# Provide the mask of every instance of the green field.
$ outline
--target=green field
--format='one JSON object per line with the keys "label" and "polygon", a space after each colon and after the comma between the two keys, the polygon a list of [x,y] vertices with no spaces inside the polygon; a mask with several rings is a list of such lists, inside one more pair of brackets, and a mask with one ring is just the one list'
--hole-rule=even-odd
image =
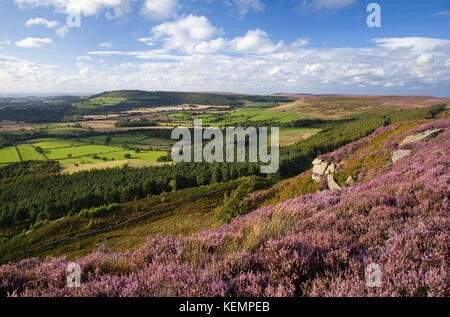
{"label": "green field", "polygon": [[140,143],[156,147],[171,147],[176,141],[177,140],[172,140],[160,138],[149,138],[140,142]]}
{"label": "green field", "polygon": [[[137,147],[145,149],[154,148],[158,150],[167,150],[172,147],[175,141],[167,139],[152,137],[148,138],[145,134],[131,134],[129,135],[120,135],[112,136],[109,145],[127,145],[133,147]],[[95,136],[81,139],[81,141],[85,143],[92,144],[105,145],[108,136]]]}
{"label": "green field", "polygon": [[[147,138],[148,137],[142,134],[127,134],[125,135],[115,135],[111,137],[110,144],[139,144],[139,143]],[[102,136],[98,136],[83,138],[81,141],[89,143],[93,142],[94,144],[98,144],[103,145],[107,142],[107,137],[108,136],[104,135]]]}
{"label": "green field", "polygon": [[[82,139],[77,139],[41,138],[28,141],[28,144],[22,144],[17,146],[23,161],[36,160],[58,160],[61,164],[63,171],[71,173],[83,170],[97,169],[118,167],[126,165],[137,167],[150,166],[162,164],[157,162],[159,158],[167,155],[167,151],[153,150],[154,148],[159,149],[168,149],[173,142],[169,140],[157,138],[148,138],[143,134],[134,134],[124,135],[120,135],[112,136],[111,145],[104,145],[107,136],[99,136]],[[0,164],[7,164],[21,161],[15,147],[9,147],[0,150]],[[138,153],[133,149],[127,150],[119,146],[124,144],[141,148]],[[35,147],[41,147],[43,150],[43,155],[37,152]],[[142,142],[142,144],[130,144],[131,140],[133,142]],[[91,144],[92,141],[98,144]],[[129,158],[124,157],[129,154]]]}
{"label": "green field", "polygon": [[251,121],[264,121],[271,120],[283,123],[289,122],[305,118],[305,116],[301,114],[296,113],[282,112],[277,112],[265,110],[257,109],[241,109],[230,112],[230,116],[233,117],[247,118]]}
{"label": "green field", "polygon": [[305,115],[296,113],[286,112],[278,112],[267,110],[263,108],[241,108],[243,109],[234,110],[226,114],[205,114],[197,115],[178,113],[169,115],[171,118],[175,119],[174,122],[180,125],[184,125],[188,126],[192,125],[194,119],[202,119],[204,125],[215,126],[230,126],[250,121],[256,122],[259,121],[272,121],[280,123],[286,123],[305,118]]}
{"label": "green field", "polygon": [[156,151],[144,152],[137,153],[133,151],[119,151],[117,152],[107,153],[99,156],[102,158],[104,157],[110,160],[114,159],[115,160],[123,160],[125,159],[125,155],[130,154],[131,156],[130,160],[131,159],[142,159],[155,162],[157,161],[157,159],[167,154],[167,152],[160,151]]}
{"label": "green field", "polygon": [[248,105],[244,108],[237,109],[227,113],[208,113],[196,114],[192,112],[180,112],[169,114],[164,114],[159,117],[162,118],[169,118],[172,120],[165,122],[161,122],[160,125],[172,125],[174,124],[186,126],[192,126],[194,119],[203,119],[203,126],[231,126],[249,121],[255,122],[260,121],[272,121],[280,123],[286,123],[305,118],[307,117],[302,114],[290,112],[280,112],[268,110],[271,106],[276,106],[278,105],[273,103],[271,104],[255,104],[255,106]]}
{"label": "green field", "polygon": [[45,150],[50,149],[78,146],[82,146],[86,145],[86,143],[77,141],[73,139],[63,139],[53,138],[50,138],[46,139],[36,139],[29,142],[30,143],[37,147],[38,146]]}
{"label": "green field", "polygon": [[70,154],[74,158],[89,155],[100,154],[105,153],[122,151],[123,149],[119,147],[108,146],[102,145],[83,145],[85,146],[68,147],[44,150],[44,154],[50,159],[63,159],[68,158]]}
{"label": "green field", "polygon": [[91,156],[81,156],[83,157],[71,158],[70,158],[59,160],[64,166],[78,165],[83,164],[93,164],[102,163],[105,161],[101,159],[95,159]]}
{"label": "green field", "polygon": [[24,144],[22,145],[18,145],[17,147],[21,155],[22,159],[22,161],[40,160],[44,160],[46,159],[42,154],[38,153],[34,147],[32,145],[28,144]]}
{"label": "green field", "polygon": [[116,105],[126,100],[127,100],[127,98],[123,98],[105,97],[97,97],[99,98],[87,99],[87,100],[77,104],[75,106],[81,109],[97,109],[95,108],[106,106],[104,107]]}
{"label": "green field", "polygon": [[138,168],[145,167],[154,166],[158,166],[166,164],[171,164],[169,163],[165,163],[155,162],[138,159],[129,159],[131,160],[109,161],[105,161],[107,162],[102,161],[92,160],[96,163],[92,163],[70,164],[65,164],[66,160],[62,161],[63,173],[67,173],[71,174],[82,171],[93,170],[97,170],[110,168],[114,168],[126,166]]}
{"label": "green field", "polygon": [[61,128],[50,128],[43,131],[45,131],[50,134],[65,135],[72,135],[77,132],[84,132],[88,131],[87,129],[79,128],[59,127]]}
{"label": "green field", "polygon": [[49,133],[47,134],[60,135],[74,135],[78,132],[87,132],[88,130],[89,129],[73,127],[69,125],[61,126],[63,125],[45,124],[40,124],[42,125],[37,125],[33,126],[33,128],[39,131],[43,131]]}
{"label": "green field", "polygon": [[0,149],[0,164],[20,162],[20,158],[18,153],[15,147],[8,147]]}
{"label": "green field", "polygon": [[320,132],[321,130],[322,129],[306,128],[280,128],[280,136],[279,134],[280,140],[280,146],[286,146],[300,141]]}

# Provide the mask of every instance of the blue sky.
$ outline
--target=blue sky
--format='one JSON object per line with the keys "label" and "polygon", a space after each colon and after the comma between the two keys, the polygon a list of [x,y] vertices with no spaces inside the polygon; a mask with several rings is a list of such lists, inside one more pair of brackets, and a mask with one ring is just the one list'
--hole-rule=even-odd
{"label": "blue sky", "polygon": [[[450,0],[411,1],[403,0],[194,0],[1,0],[0,8],[0,92],[96,93],[104,90],[127,89],[196,91],[227,91],[264,94],[279,92],[301,93],[394,94],[450,96]],[[378,3],[381,9],[381,28],[369,28],[366,23],[368,3]],[[67,17],[79,13],[81,17],[81,27],[69,27],[66,23]]]}

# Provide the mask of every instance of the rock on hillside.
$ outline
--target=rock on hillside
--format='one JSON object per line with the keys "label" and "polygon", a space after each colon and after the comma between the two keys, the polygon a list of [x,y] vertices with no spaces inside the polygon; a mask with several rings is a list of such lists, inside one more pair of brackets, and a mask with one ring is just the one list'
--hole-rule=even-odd
{"label": "rock on hillside", "polygon": [[394,152],[393,153],[392,158],[392,162],[395,163],[399,160],[411,154],[412,151],[410,150],[398,150]]}
{"label": "rock on hillside", "polygon": [[[403,132],[405,125],[395,125],[378,129],[374,134],[344,147],[332,153],[320,156],[313,161],[313,169],[312,180],[318,182],[323,181],[324,177],[327,176],[327,181],[328,189],[334,191],[341,189],[339,185],[335,180],[337,176],[340,183],[347,187],[355,186],[354,174],[358,173],[358,182],[367,180],[367,176],[373,177],[377,172],[372,171],[372,175],[367,175],[368,169],[373,169],[374,163],[381,170],[388,168],[390,163],[396,163],[400,160],[411,155],[415,152],[422,142],[430,141],[446,130],[440,126],[426,125],[420,124],[420,122],[412,122],[411,125],[421,126],[421,128]],[[391,160],[386,160],[388,154]],[[427,127],[431,128],[423,130]],[[410,149],[416,147],[415,150]]]}
{"label": "rock on hillside", "polygon": [[342,189],[336,182],[333,175],[327,175],[327,182],[328,188],[332,191],[338,191]]}
{"label": "rock on hillside", "polygon": [[335,164],[333,163],[329,163],[320,159],[315,159],[312,164],[313,164],[313,172],[312,179],[315,181],[320,181],[324,175],[332,175],[335,171]]}
{"label": "rock on hillside", "polygon": [[442,129],[435,129],[433,130],[428,130],[418,134],[409,136],[403,140],[400,144],[400,146],[403,146],[407,144],[416,142],[425,141],[431,139],[435,137],[443,131]]}
{"label": "rock on hillside", "polygon": [[[407,137],[401,142],[399,146],[401,147],[408,144],[419,142],[427,141],[437,136],[438,135],[443,132],[443,129],[436,129],[432,130],[429,130],[422,132],[418,134],[411,135]],[[394,152],[393,153],[392,158],[392,162],[395,163],[399,160],[411,154],[412,150],[398,150]]]}

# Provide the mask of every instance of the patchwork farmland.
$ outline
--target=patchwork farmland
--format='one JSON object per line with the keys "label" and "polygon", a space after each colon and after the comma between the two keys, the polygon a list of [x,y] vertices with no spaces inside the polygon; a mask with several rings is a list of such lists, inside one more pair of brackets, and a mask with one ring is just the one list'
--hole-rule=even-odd
{"label": "patchwork farmland", "polygon": [[156,165],[159,158],[167,155],[171,142],[168,140],[157,138],[150,138],[144,135],[138,134],[134,135],[121,135],[110,137],[104,136],[90,137],[82,139],[45,138],[35,139],[25,142],[16,146],[10,146],[0,149],[0,165],[5,166],[9,164],[24,161],[32,161],[55,160],[60,162],[64,172],[73,172],[98,168],[119,167],[124,165],[141,166],[147,166]]}

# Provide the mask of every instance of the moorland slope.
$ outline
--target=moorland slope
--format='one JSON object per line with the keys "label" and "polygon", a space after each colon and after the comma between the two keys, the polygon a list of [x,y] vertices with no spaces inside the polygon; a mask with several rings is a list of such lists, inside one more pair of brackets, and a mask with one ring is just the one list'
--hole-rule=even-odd
{"label": "moorland slope", "polygon": [[298,96],[302,99],[300,99],[288,104],[282,105],[271,110],[283,112],[290,112],[304,114],[310,117],[325,119],[340,119],[364,113],[378,113],[382,111],[389,111],[408,110],[418,108],[427,107],[438,104],[450,104],[450,98],[444,98],[425,96],[333,96]]}

